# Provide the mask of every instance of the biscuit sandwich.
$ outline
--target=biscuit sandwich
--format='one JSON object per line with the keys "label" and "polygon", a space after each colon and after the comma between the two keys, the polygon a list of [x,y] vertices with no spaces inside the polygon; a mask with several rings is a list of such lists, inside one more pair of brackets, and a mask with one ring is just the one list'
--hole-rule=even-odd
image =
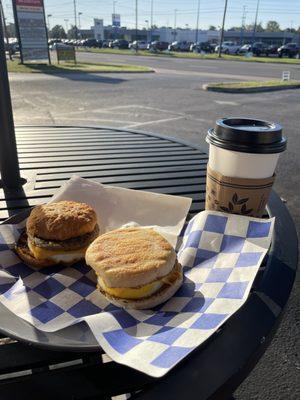
{"label": "biscuit sandwich", "polygon": [[98,237],[88,248],[86,254],[86,262],[95,272],[97,276],[98,287],[102,294],[114,304],[123,308],[142,309],[152,308],[169,299],[180,287],[183,279],[182,268],[177,259],[176,252],[166,239],[152,229],[144,228],[125,228],[112,231]]}
{"label": "biscuit sandwich", "polygon": [[34,207],[31,212],[26,224],[26,230],[21,235],[16,246],[16,252],[25,263],[35,267],[44,267],[59,264],[70,265],[80,260],[84,259],[86,250],[89,245],[99,234],[99,228],[97,224],[97,217],[93,208],[86,204],[72,201],[60,201]]}

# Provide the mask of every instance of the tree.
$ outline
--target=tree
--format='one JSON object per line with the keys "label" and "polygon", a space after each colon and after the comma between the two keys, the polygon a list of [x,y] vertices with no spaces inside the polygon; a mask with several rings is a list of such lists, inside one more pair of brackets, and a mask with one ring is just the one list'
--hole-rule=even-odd
{"label": "tree", "polygon": [[212,25],[210,25],[208,29],[212,31],[216,31],[216,27]]}
{"label": "tree", "polygon": [[60,39],[65,39],[67,36],[65,31],[62,25],[56,25],[50,30],[49,35],[51,38]]}
{"label": "tree", "polygon": [[[263,32],[265,31],[263,27],[261,22],[259,22],[258,24],[257,22],[256,28],[256,32]],[[247,31],[253,31],[254,29],[254,23],[250,24],[245,26],[246,30]]]}
{"label": "tree", "polygon": [[228,31],[240,31],[241,29],[241,27],[236,27],[234,26],[230,28],[229,27]]}
{"label": "tree", "polygon": [[271,32],[279,32],[281,31],[280,26],[278,22],[274,20],[271,20],[267,22],[266,27],[266,31]]}
{"label": "tree", "polygon": [[15,26],[15,24],[14,23],[11,23],[7,24],[7,31],[8,37],[14,37],[12,38],[16,37]]}
{"label": "tree", "polygon": [[73,25],[70,26],[72,27],[68,30],[67,34],[68,38],[73,39],[77,38],[76,37],[76,30],[77,28]]}

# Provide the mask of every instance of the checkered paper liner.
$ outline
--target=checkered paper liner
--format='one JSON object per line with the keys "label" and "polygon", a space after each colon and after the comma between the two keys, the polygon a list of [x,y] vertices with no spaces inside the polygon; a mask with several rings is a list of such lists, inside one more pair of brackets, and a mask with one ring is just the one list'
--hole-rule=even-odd
{"label": "checkered paper liner", "polygon": [[[82,262],[68,268],[56,267],[45,268],[37,271],[23,264],[6,243],[5,236],[0,229],[0,260],[3,260],[0,271],[0,301],[11,311],[43,331],[56,331],[65,327],[85,320],[102,348],[115,361],[129,366],[152,376],[159,377],[164,375],[180,361],[215,332],[246,300],[258,269],[270,245],[273,229],[274,219],[258,219],[209,211],[203,211],[195,216],[185,227],[182,233],[182,243],[178,252],[178,258],[184,269],[184,284],[170,300],[152,310],[124,310],[113,305],[96,290],[94,272]],[[23,227],[10,225],[6,227],[17,237]]]}

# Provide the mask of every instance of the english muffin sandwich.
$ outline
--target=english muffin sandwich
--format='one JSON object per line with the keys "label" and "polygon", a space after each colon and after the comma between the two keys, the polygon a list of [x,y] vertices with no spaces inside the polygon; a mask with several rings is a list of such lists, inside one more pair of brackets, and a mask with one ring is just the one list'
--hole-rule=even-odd
{"label": "english muffin sandwich", "polygon": [[86,250],[89,245],[99,234],[99,228],[97,224],[97,219],[95,211],[88,204],[69,201],[61,201],[35,207],[28,218],[26,225],[26,230],[21,236],[16,246],[16,250],[21,259],[28,264],[37,267],[44,267],[62,263],[68,265],[70,265],[84,258]]}
{"label": "english muffin sandwich", "polygon": [[178,289],[183,282],[182,266],[178,263],[175,251],[166,239],[152,229],[136,228],[126,228],[112,231],[98,237],[88,248],[86,254],[86,263],[94,269],[97,276],[98,286],[102,294],[106,296],[113,304],[126,308],[141,309],[151,308],[169,299]]}

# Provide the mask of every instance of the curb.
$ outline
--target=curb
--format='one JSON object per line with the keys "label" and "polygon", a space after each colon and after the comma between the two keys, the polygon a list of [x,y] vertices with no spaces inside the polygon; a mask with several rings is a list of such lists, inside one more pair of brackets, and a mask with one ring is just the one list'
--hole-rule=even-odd
{"label": "curb", "polygon": [[249,93],[268,92],[281,90],[296,89],[300,89],[300,85],[298,84],[287,86],[272,86],[268,87],[268,86],[263,87],[241,88],[227,88],[213,87],[208,84],[204,84],[201,88],[207,91],[219,92],[228,93]]}

